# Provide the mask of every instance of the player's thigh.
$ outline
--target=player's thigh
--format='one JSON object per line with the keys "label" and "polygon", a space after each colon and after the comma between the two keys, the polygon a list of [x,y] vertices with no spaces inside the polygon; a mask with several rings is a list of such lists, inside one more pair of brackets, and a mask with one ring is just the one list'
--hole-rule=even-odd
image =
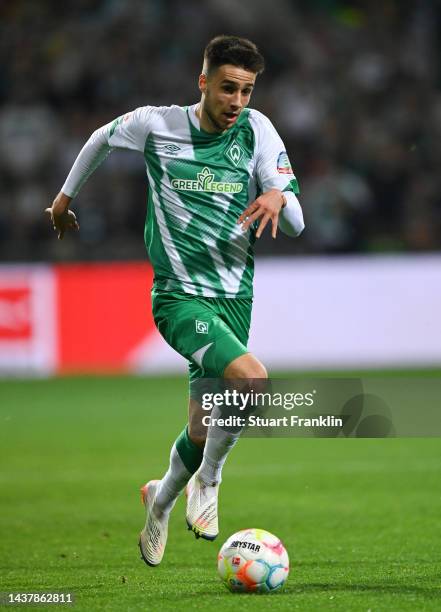
{"label": "player's thigh", "polygon": [[184,294],[178,294],[163,292],[153,294],[153,313],[155,322],[159,331],[164,338],[173,348],[190,362],[190,380],[202,377],[221,377],[227,365],[233,360],[247,352],[247,348],[238,338],[214,306],[213,301]]}
{"label": "player's thigh", "polygon": [[237,298],[233,299],[221,298],[209,300],[210,309],[215,312],[225,333],[218,337],[216,341],[204,357],[203,364],[190,363],[190,382],[200,377],[223,377],[227,366],[232,362],[248,353],[247,347],[251,317],[252,303],[252,298]]}
{"label": "player's thigh", "polygon": [[251,318],[252,306],[252,298],[236,298],[234,299],[220,299],[216,301],[216,308],[220,317],[233,332],[239,341],[247,347],[248,342]]}
{"label": "player's thigh", "polygon": [[[252,299],[244,299],[229,300],[222,303],[222,314],[229,325],[234,330],[237,338],[247,346],[251,317]],[[231,359],[226,366],[222,377],[231,379],[256,378],[267,378],[267,373],[265,368],[258,358],[249,352]]]}

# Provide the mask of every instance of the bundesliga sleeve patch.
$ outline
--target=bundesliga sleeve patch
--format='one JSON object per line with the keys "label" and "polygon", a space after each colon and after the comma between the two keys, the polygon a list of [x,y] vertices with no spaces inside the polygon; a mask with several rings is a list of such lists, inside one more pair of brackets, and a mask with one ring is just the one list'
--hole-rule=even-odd
{"label": "bundesliga sleeve patch", "polygon": [[286,151],[282,151],[279,155],[278,157],[277,164],[277,169],[278,173],[283,174],[293,174],[293,171],[287,154]]}

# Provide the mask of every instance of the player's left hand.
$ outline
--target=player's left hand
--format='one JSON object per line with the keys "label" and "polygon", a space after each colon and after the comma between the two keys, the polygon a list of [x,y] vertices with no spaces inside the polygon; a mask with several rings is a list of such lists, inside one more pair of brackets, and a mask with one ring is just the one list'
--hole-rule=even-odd
{"label": "player's left hand", "polygon": [[280,210],[286,205],[286,201],[281,191],[273,189],[257,197],[255,201],[251,203],[238,219],[237,223],[242,225],[243,231],[246,231],[257,219],[261,218],[258,228],[256,232],[256,237],[259,238],[270,220],[272,223],[272,237],[276,239],[278,225],[278,221]]}

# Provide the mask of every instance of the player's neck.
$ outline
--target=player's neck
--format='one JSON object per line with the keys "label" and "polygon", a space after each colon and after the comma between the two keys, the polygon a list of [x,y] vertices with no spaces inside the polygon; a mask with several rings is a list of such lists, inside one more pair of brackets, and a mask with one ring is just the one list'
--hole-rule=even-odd
{"label": "player's neck", "polygon": [[227,130],[222,130],[217,127],[212,120],[209,115],[204,108],[202,100],[196,107],[195,112],[196,116],[199,120],[199,122],[201,129],[209,133],[220,134]]}

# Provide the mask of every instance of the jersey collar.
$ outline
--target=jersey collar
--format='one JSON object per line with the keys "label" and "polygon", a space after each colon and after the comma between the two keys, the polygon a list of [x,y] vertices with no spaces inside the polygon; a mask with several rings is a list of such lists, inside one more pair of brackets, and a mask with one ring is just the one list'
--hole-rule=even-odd
{"label": "jersey collar", "polygon": [[192,124],[196,129],[200,131],[201,130],[200,123],[199,119],[196,114],[196,109],[198,105],[198,103],[188,106],[188,112],[189,118]]}
{"label": "jersey collar", "polygon": [[199,102],[187,107],[188,115],[190,122],[194,128],[198,131],[200,135],[215,139],[222,138],[235,131],[242,122],[247,115],[250,109],[244,109],[240,115],[235,125],[229,130],[223,133],[213,133],[207,132],[201,128],[199,119],[196,114],[196,110],[198,106]]}

